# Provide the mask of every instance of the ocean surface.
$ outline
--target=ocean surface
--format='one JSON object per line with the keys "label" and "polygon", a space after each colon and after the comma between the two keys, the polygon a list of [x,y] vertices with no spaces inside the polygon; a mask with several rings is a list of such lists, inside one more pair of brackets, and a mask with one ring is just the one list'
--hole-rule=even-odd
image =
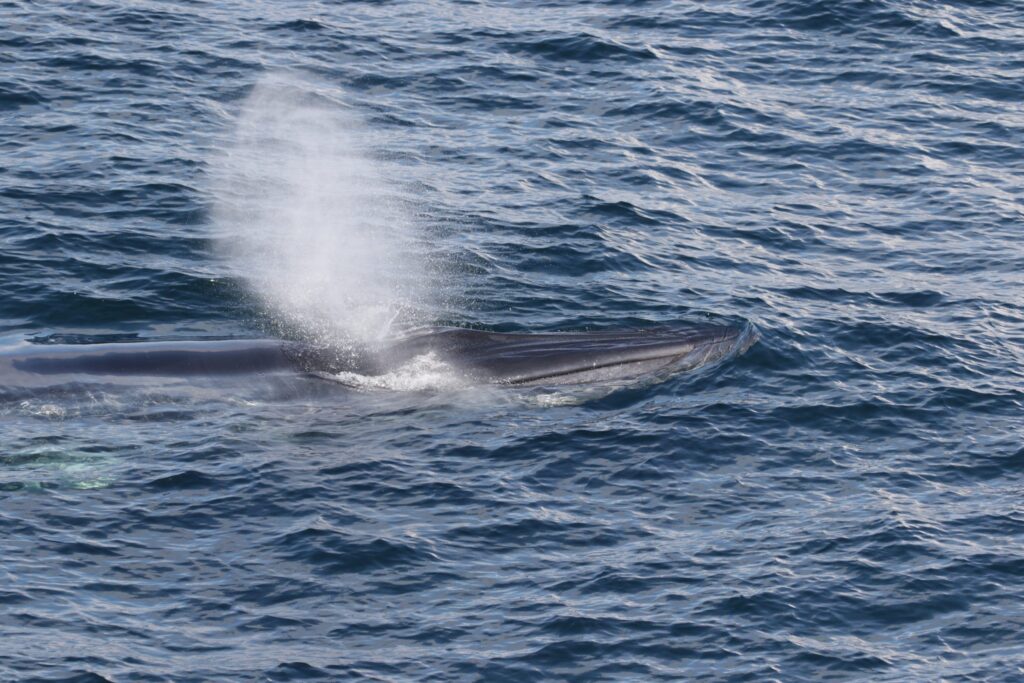
{"label": "ocean surface", "polygon": [[413,326],[450,325],[511,332],[634,329],[709,321],[753,325],[761,336],[746,353],[690,374],[598,391],[451,386],[431,367],[406,368],[379,381],[313,377],[148,378],[128,383],[78,382],[36,393],[0,385],[0,681],[31,681],[1012,681],[1024,674],[1024,6],[1015,0],[723,0],[719,2],[277,2],[0,0],[0,345],[260,338],[376,339]]}

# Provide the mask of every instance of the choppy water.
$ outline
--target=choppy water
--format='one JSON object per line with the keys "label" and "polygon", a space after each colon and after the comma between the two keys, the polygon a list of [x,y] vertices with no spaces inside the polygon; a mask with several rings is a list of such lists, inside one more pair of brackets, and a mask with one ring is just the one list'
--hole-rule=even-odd
{"label": "choppy water", "polygon": [[[586,3],[30,2],[0,2],[0,329],[7,342],[248,337],[296,330],[285,309],[300,304],[272,273],[231,255],[220,207],[232,205],[217,177],[227,150],[247,150],[240,122],[256,88],[283,84],[317,100],[315,112],[349,111],[359,125],[315,117],[305,153],[337,160],[339,139],[373,172],[385,212],[330,212],[331,187],[348,198],[350,175],[331,163],[287,176],[316,213],[275,198],[293,228],[401,224],[412,236],[364,244],[370,260],[318,249],[326,283],[411,249],[429,297],[414,296],[406,283],[380,291],[330,292],[338,312],[370,300],[373,315],[415,310],[429,321],[518,331],[638,326],[708,316],[755,323],[763,336],[746,354],[712,370],[590,399],[557,393],[531,398],[485,390],[363,391],[315,380],[90,387],[0,404],[0,679],[11,680],[1015,680],[1024,674],[1024,275],[1024,8],[1018,3],[867,0]],[[280,226],[275,214],[260,213],[254,224]],[[227,164],[236,173],[283,168]]]}

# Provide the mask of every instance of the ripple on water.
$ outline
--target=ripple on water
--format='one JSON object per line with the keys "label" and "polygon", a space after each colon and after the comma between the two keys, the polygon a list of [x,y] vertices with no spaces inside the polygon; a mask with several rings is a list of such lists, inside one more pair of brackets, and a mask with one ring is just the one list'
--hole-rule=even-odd
{"label": "ripple on water", "polygon": [[[546,331],[639,327],[714,316],[752,321],[762,337],[747,353],[700,372],[629,386],[555,390],[470,387],[429,356],[386,375],[75,383],[24,391],[0,383],[0,678],[7,680],[679,680],[1011,680],[1021,667],[1021,616],[1024,339],[1020,85],[1024,17],[1017,3],[749,0],[707,6],[648,3],[524,4],[416,3],[203,5],[174,0],[154,6],[6,2],[0,12],[0,335],[56,343],[297,335],[295,320],[248,286],[259,273],[222,259],[213,166],[232,146],[240,111],[267,73],[334,113],[347,106],[363,118],[360,158],[384,171],[364,205],[335,164],[353,155],[337,135],[278,138],[250,169],[288,181],[274,193],[250,193],[272,210],[238,222],[295,237],[311,226],[392,226],[401,215],[424,279],[396,277],[392,301],[429,303],[429,324]],[[377,275],[351,238],[299,251],[296,297],[358,300],[357,287],[331,287],[339,264]]]}

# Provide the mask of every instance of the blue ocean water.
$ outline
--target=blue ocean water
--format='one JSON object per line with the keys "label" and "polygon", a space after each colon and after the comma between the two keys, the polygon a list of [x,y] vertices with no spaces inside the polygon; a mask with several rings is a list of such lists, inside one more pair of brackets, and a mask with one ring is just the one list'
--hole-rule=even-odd
{"label": "blue ocean water", "polygon": [[1024,659],[1024,5],[994,0],[724,0],[720,2],[265,2],[0,0],[0,333],[5,344],[232,338],[310,334],[309,310],[327,311],[328,325],[402,318],[507,331],[622,328],[711,319],[755,324],[761,339],[743,355],[707,370],[594,396],[458,390],[433,385],[355,388],[313,377],[287,382],[240,378],[201,386],[162,379],[125,387],[78,387],[37,395],[0,392],[0,679],[45,681],[1020,680]]}

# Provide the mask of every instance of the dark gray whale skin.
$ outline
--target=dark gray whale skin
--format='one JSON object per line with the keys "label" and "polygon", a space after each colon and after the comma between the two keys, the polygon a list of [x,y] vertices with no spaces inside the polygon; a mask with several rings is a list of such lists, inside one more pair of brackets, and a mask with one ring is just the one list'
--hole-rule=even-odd
{"label": "dark gray whale skin", "polygon": [[81,345],[23,345],[0,353],[0,386],[18,384],[20,380],[60,375],[139,376],[208,376],[283,372],[325,374],[347,372],[375,376],[395,370],[415,358],[430,353],[471,382],[513,385],[566,385],[618,380],[689,370],[740,352],[752,343],[756,335],[751,326],[698,325],[683,328],[620,332],[507,334],[459,328],[437,328],[413,334],[379,345],[352,349],[321,347],[279,340],[241,340],[181,342],[145,342]]}

